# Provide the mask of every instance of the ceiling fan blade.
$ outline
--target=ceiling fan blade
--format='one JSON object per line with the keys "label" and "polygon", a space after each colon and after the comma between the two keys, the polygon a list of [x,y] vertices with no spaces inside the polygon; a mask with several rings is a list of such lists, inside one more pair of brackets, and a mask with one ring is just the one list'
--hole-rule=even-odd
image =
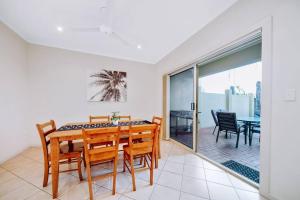
{"label": "ceiling fan blade", "polygon": [[69,30],[76,32],[100,32],[100,28],[98,27],[87,27],[85,28],[72,28]]}
{"label": "ceiling fan blade", "polygon": [[110,35],[110,37],[114,38],[114,39],[118,40],[122,43],[127,46],[131,46],[131,44],[121,36],[118,34],[114,32],[113,31]]}

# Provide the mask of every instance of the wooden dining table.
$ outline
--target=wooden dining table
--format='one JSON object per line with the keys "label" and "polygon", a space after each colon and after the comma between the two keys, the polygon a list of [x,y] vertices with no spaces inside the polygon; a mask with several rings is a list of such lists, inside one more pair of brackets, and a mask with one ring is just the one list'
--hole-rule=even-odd
{"label": "wooden dining table", "polygon": [[[59,173],[59,160],[60,146],[60,142],[67,141],[83,141],[82,129],[72,130],[73,129],[65,130],[60,130],[61,128],[56,131],[50,134],[49,135],[50,140],[51,156],[51,163],[52,185],[52,195],[53,199],[57,198],[58,196]],[[128,130],[129,126],[127,124],[123,126],[122,127],[122,123],[120,123],[121,129],[121,134],[128,134]],[[62,129],[64,126],[81,125],[87,125],[92,123],[86,122],[77,122],[75,123],[69,123],[63,126]],[[137,119],[139,120],[133,120],[129,122],[148,122],[145,124],[150,124],[152,123],[145,120],[141,120]]]}

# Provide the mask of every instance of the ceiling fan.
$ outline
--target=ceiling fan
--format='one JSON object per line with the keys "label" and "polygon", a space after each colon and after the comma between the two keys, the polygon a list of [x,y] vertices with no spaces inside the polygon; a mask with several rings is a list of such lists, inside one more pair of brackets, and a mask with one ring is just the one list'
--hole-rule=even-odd
{"label": "ceiling fan", "polygon": [[71,31],[76,32],[98,32],[102,33],[107,36],[114,39],[119,41],[125,45],[129,46],[133,46],[132,45],[129,41],[125,39],[118,33],[112,28],[112,24],[113,12],[112,14],[114,2],[113,0],[103,0],[102,3],[102,5],[100,5],[100,9],[101,19],[103,19],[102,23],[98,26],[92,27],[82,27],[74,28],[76,27],[70,28]]}

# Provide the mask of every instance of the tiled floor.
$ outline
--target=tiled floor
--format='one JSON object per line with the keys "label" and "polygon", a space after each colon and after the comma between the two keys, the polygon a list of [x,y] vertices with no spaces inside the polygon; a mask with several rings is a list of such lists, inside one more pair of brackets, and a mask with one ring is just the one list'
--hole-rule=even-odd
{"label": "tiled floor", "polygon": [[[165,199],[198,200],[205,200],[209,199],[218,200],[239,200],[253,200],[264,199],[259,195],[257,190],[249,185],[230,175],[221,169],[215,166],[171,142],[166,141],[162,141],[162,158],[159,162],[159,169],[155,169],[155,185],[149,186],[149,170],[139,171],[136,178],[137,188],[137,192],[132,192],[131,177],[129,173],[122,173],[122,161],[119,162],[119,172],[117,178],[117,195],[111,196],[111,178],[106,178],[98,180],[93,184],[95,199],[102,199],[111,200],[115,199],[126,200],[135,199],[139,200],[148,199],[154,199],[161,200]],[[48,187],[42,188],[43,170],[43,162],[41,149],[32,147],[12,159],[7,161],[0,166],[0,199],[12,200],[19,199],[38,200],[51,199],[51,178],[50,176]],[[72,200],[77,199],[82,200],[90,198],[86,181],[80,182],[76,172],[60,174],[59,185],[59,199],[63,200],[67,199]],[[111,164],[93,166],[93,174],[99,174],[107,172],[111,170]]]}
{"label": "tiled floor", "polygon": [[210,159],[220,163],[230,160],[233,160],[257,170],[259,170],[259,159],[260,149],[259,134],[253,134],[252,145],[253,146],[249,146],[248,140],[246,145],[244,142],[244,136],[245,135],[241,134],[238,148],[235,148],[236,140],[236,135],[232,133],[232,138],[228,137],[226,140],[225,133],[221,133],[217,144],[216,141],[217,129],[214,135],[212,134],[213,130],[213,126],[212,128],[204,128],[200,129],[199,133],[198,142],[198,152],[199,152]]}

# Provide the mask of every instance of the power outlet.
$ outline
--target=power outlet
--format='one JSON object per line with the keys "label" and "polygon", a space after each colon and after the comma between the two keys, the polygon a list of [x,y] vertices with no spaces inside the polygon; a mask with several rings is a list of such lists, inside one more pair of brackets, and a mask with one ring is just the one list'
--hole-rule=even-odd
{"label": "power outlet", "polygon": [[287,89],[285,95],[285,101],[290,101],[288,102],[296,101],[296,90],[294,89]]}

